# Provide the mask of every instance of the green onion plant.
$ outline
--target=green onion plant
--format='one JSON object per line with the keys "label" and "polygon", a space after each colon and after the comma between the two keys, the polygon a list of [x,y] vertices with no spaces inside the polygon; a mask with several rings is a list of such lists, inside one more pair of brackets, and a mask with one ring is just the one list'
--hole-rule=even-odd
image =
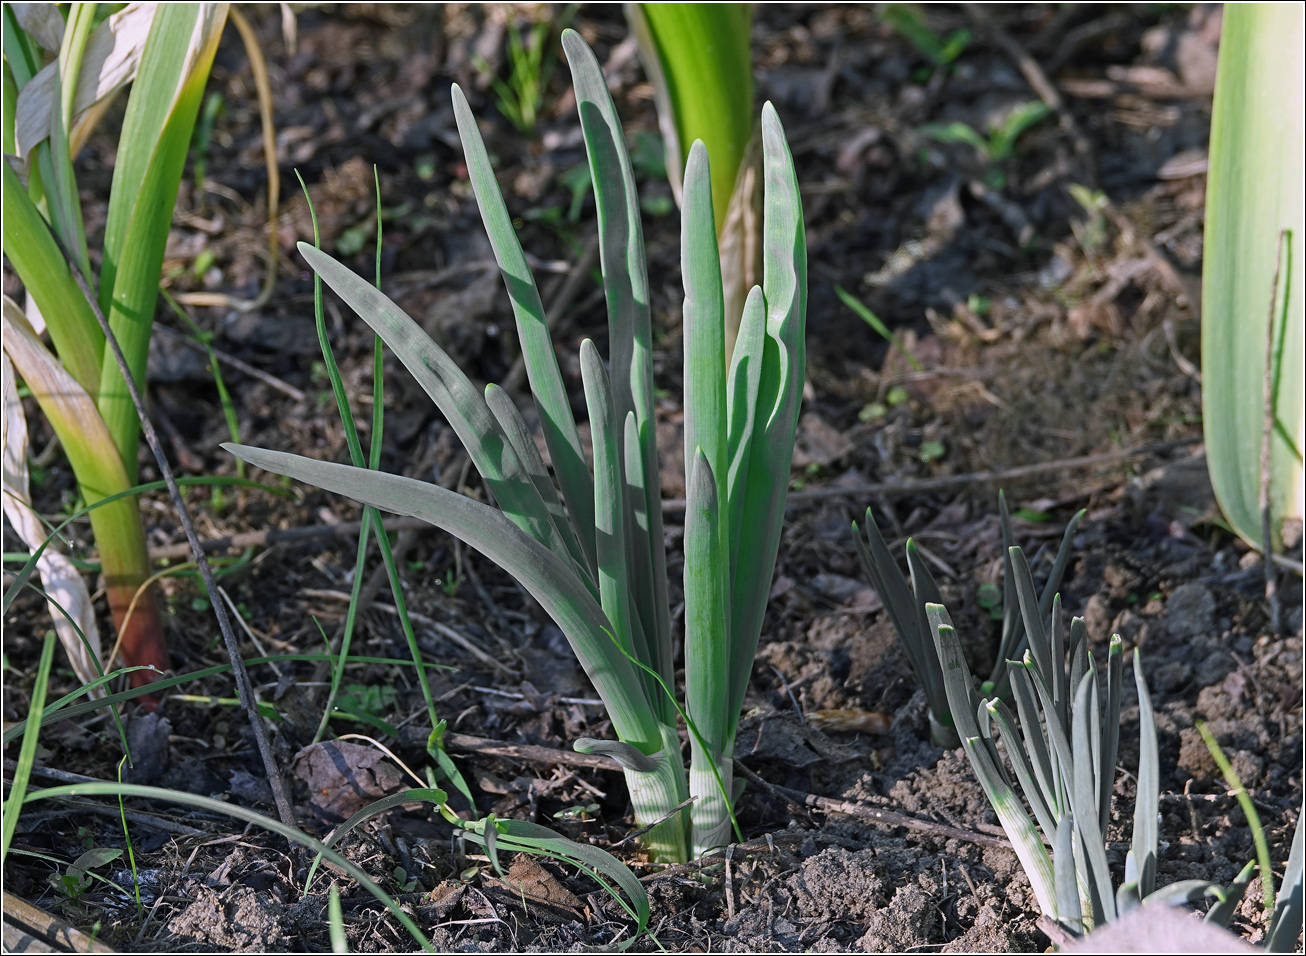
{"label": "green onion plant", "polygon": [[[1075,617],[1066,629],[1058,595],[1053,596],[1049,623],[1021,548],[1009,548],[1014,587],[1028,645],[1019,659],[1007,661],[1016,710],[999,697],[979,699],[949,614],[941,604],[931,602],[925,607],[961,744],[1030,881],[1043,913],[1076,937],[1139,906],[1197,901],[1208,895],[1224,901],[1229,892],[1204,880],[1185,880],[1157,889],[1159,762],[1155,718],[1138,651],[1134,652],[1133,669],[1139,704],[1139,761],[1131,847],[1127,854],[1122,883],[1116,884],[1105,850],[1118,752],[1124,660],[1123,641],[1117,634],[1110,639],[1104,681],[1089,650],[1086,622]],[[995,725],[1014,773],[1009,773],[995,744]],[[1029,810],[1015,792],[1018,783]]]}
{"label": "green onion plant", "polygon": [[[597,203],[601,262],[609,314],[610,356],[606,364],[591,341],[582,342],[580,366],[593,443],[593,473],[588,469],[538,293],[466,98],[454,87],[454,108],[474,192],[511,299],[532,394],[557,485],[517,408],[501,387],[476,388],[419,326],[371,284],[311,245],[298,248],[313,269],[393,350],[456,430],[498,507],[414,479],[245,446],[223,446],[257,467],[299,479],[390,512],[420,517],[455,535],[513,574],[560,626],[607,708],[618,741],[576,741],[578,749],[610,753],[622,764],[646,845],[657,860],[678,861],[728,842],[732,820],[734,742],[776,559],[805,369],[806,250],[797,180],[779,119],[769,103],[762,111],[765,193],[765,266],[763,283],[750,292],[734,357],[726,369],[720,269],[707,150],[696,144],[686,168],[682,230],[685,349],[685,433],[688,494],[685,533],[684,704],[673,696],[676,679],[655,436],[649,295],[637,193],[620,123],[597,61],[578,34],[567,30],[562,40],[573,76]],[[685,775],[676,718],[683,717],[690,732],[691,767]],[[694,796],[688,821],[676,808]]]}
{"label": "green onion plant", "polygon": [[[902,574],[875,522],[871,508],[866,509],[865,542],[855,521],[851,525],[861,565],[888,613],[909,664],[925,694],[929,710],[928,718],[932,742],[941,747],[958,747],[959,741],[942,668],[934,647],[933,627],[926,612],[927,604],[942,604],[942,597],[934,577],[911,538],[905,548],[910,579]],[[999,491],[999,518],[1004,558],[1001,636],[992,674],[982,687],[983,694],[1010,698],[1008,660],[1021,657],[1029,643],[1022,619],[1015,583],[1017,578],[1011,557],[1020,550],[1013,549],[1014,535],[1004,492]],[[1082,509],[1068,524],[1039,600],[1040,614],[1048,615],[1069,563],[1071,544],[1085,513]]]}

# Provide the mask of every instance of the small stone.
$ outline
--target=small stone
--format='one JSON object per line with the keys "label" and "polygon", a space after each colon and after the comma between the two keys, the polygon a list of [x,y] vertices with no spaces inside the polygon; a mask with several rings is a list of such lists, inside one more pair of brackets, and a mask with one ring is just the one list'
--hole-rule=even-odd
{"label": "small stone", "polygon": [[1214,629],[1215,600],[1210,591],[1201,584],[1191,583],[1179,586],[1172,593],[1166,603],[1166,624],[1170,635],[1174,637],[1191,637],[1208,634]]}

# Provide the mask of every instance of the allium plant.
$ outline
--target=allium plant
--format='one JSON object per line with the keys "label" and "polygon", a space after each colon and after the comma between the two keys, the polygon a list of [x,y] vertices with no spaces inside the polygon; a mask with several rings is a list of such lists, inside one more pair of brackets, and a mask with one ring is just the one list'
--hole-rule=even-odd
{"label": "allium plant", "polygon": [[[677,701],[654,416],[649,299],[639,201],[620,123],[597,61],[578,33],[563,34],[594,185],[610,334],[609,363],[588,339],[581,345],[580,366],[593,443],[593,473],[588,469],[540,299],[468,104],[456,85],[452,97],[471,182],[512,303],[525,364],[553,475],[509,395],[493,384],[478,390],[421,327],[368,282],[310,245],[298,247],[313,269],[394,351],[455,429],[494,498],[497,508],[418,480],[246,446],[225,446],[248,462],[392,512],[419,517],[455,535],[513,574],[559,625],[606,706],[618,741],[577,740],[576,748],[609,753],[622,764],[646,845],[656,860],[679,861],[730,841],[735,736],[776,561],[805,369],[806,248],[797,180],[780,121],[769,103],[762,110],[765,198],[763,283],[749,294],[736,347],[727,369],[723,325],[722,287],[707,150],[696,142],[686,165],[682,225],[685,450],[687,501],[684,540],[684,697]],[[686,775],[676,718],[689,729],[691,759]],[[675,809],[694,796],[689,814]]]}

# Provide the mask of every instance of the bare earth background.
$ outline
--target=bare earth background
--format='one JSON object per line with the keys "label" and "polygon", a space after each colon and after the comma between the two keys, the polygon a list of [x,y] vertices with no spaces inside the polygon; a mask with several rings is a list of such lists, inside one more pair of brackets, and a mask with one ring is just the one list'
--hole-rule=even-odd
{"label": "bare earth background", "polygon": [[[1158,716],[1162,768],[1161,883],[1196,877],[1227,883],[1254,853],[1250,832],[1193,726],[1206,720],[1254,798],[1279,867],[1302,803],[1302,582],[1284,582],[1284,634],[1268,634],[1260,560],[1220,527],[1201,455],[1198,316],[1206,149],[1221,14],[1218,7],[1015,4],[980,11],[931,5],[927,19],[943,35],[965,25],[976,34],[952,70],[934,70],[868,6],[759,4],[754,39],[758,102],[773,100],[786,127],[803,189],[809,241],[808,380],[789,515],[738,749],[745,766],[771,784],[926,821],[911,829],[799,806],[753,784],[738,807],[746,839],[723,869],[649,868],[628,842],[615,851],[647,880],[657,940],[673,951],[1044,950],[1034,897],[962,755],[928,745],[923,699],[855,559],[848,522],[873,504],[895,548],[910,534],[925,545],[977,672],[990,668],[998,629],[976,594],[1001,571],[995,487],[963,476],[1150,445],[1165,451],[1005,482],[1026,550],[1055,543],[1073,511],[1088,509],[1062,596],[1069,612],[1086,617],[1095,653],[1114,631],[1142,652]],[[328,250],[370,276],[375,234],[372,163],[379,165],[385,214],[384,287],[477,379],[522,387],[511,315],[465,174],[448,95],[453,80],[468,91],[548,304],[556,302],[558,353],[574,396],[580,396],[577,351],[586,335],[607,347],[603,294],[582,260],[594,234],[592,198],[572,208],[571,172],[585,160],[564,61],[553,72],[536,136],[524,138],[500,115],[474,57],[502,66],[508,22],[561,16],[561,7],[349,4],[301,11],[292,53],[274,5],[248,8],[272,70],[282,180],[309,182]],[[98,883],[73,902],[50,889],[51,863],[11,857],[4,885],[119,948],[179,952],[326,949],[326,881],[301,894],[304,860],[277,839],[212,816],[141,804],[132,827],[148,919],[142,923],[127,895]],[[451,668],[432,677],[453,733],[566,750],[574,737],[611,735],[563,636],[506,574],[439,531],[401,532],[404,572],[424,651]],[[451,845],[449,827],[416,810],[364,827],[344,843],[349,855],[405,902],[442,949],[573,949],[623,938],[628,928],[615,904],[576,872],[520,858],[505,882]],[[313,330],[310,277],[293,244],[312,235],[304,199],[288,187],[279,226],[281,277],[265,310],[194,309],[216,347],[278,378],[283,389],[227,368],[244,442],[340,461],[346,453]],[[234,30],[227,32],[209,86],[224,98],[207,159],[208,188],[184,181],[165,270],[171,290],[256,294],[265,269],[266,185],[252,75]],[[334,638],[343,620],[357,540],[347,535],[268,547],[224,583],[265,652],[322,650],[315,616]],[[262,768],[237,709],[171,699],[153,716],[131,715],[137,781],[210,794],[272,813]],[[606,846],[632,826],[619,774],[535,759],[464,752],[450,743],[483,812],[539,821]],[[664,179],[643,178],[665,496],[682,497],[678,220]],[[182,474],[234,474],[221,409],[203,355],[160,330],[149,365],[152,407]],[[451,432],[397,363],[388,361],[384,468],[484,494]],[[305,823],[325,831],[320,791],[342,788],[293,756],[311,740],[325,696],[312,663],[251,672],[281,717],[272,730]],[[922,138],[922,123],[962,121],[979,130],[1037,96],[1012,55],[1022,50],[1043,68],[1066,107],[1024,135],[997,191],[974,149]],[[203,538],[358,519],[353,504],[304,487],[299,498],[190,492]],[[572,21],[597,51],[634,147],[650,150],[657,126],[651,93],[616,5],[588,5]],[[117,813],[44,803],[23,816],[15,845],[71,861],[87,846],[123,847]],[[356,666],[346,675],[360,706],[403,728],[396,752],[418,766],[428,730],[419,692],[402,667]],[[162,584],[175,668],[184,672],[222,661],[217,631],[194,581]],[[46,619],[43,602],[24,596],[5,623],[5,720],[23,718]],[[118,755],[111,724],[58,725],[43,736],[42,765],[111,780]],[[361,430],[370,425],[371,334],[358,319],[329,301],[327,317]],[[410,940],[365,893],[346,888],[346,921],[354,951],[410,949]],[[77,161],[90,232],[102,229],[118,120],[112,119]],[[1121,866],[1132,820],[1138,708],[1127,686],[1111,858]],[[363,612],[354,652],[400,659],[408,655],[384,587]],[[833,294],[836,283],[854,293],[896,330],[925,368],[916,373]],[[75,494],[69,469],[54,455],[35,490],[37,508],[55,514]],[[144,503],[152,547],[184,541],[169,504],[158,496]],[[354,785],[373,798],[401,785],[394,767],[353,763]],[[1255,883],[1234,922],[1254,939],[1266,924]],[[871,494],[859,486],[951,477],[927,493]],[[852,731],[811,716],[832,708],[865,712]],[[215,678],[184,689],[194,695],[234,696],[230,681]],[[1073,183],[1110,200],[1091,210],[1070,195]],[[32,405],[34,449],[51,438]],[[556,822],[557,811],[593,805],[586,816]],[[71,689],[71,672],[57,671],[51,693]],[[668,536],[678,551],[679,516],[669,512]],[[129,886],[121,861],[104,874]],[[143,447],[141,479],[157,477]],[[977,835],[960,840],[930,823]]]}

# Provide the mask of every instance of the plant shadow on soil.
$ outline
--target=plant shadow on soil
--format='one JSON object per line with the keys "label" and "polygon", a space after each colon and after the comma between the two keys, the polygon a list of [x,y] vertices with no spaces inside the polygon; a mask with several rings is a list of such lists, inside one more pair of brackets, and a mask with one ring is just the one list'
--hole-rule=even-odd
{"label": "plant shadow on soil", "polygon": [[[999,49],[977,36],[954,68],[920,75],[920,58],[867,7],[758,5],[754,37],[759,97],[776,101],[795,152],[810,235],[809,370],[794,487],[807,490],[962,475],[1148,444],[1200,439],[1196,309],[1205,175],[1175,162],[1207,145],[1212,10],[1127,11],[1033,4],[994,13],[1060,84],[1093,151],[1087,168],[1053,121],[1027,132],[998,193],[978,186],[983,169],[964,147],[926,143],[914,130],[925,122],[962,120],[976,127],[1035,95]],[[540,258],[545,302],[555,299],[587,239],[593,201],[571,225],[562,174],[584,160],[563,69],[554,78],[541,127],[527,149],[476,81],[472,53],[501,50],[505,16],[499,7],[376,5],[301,12],[297,53],[287,51],[276,16],[250,12],[276,74],[283,172],[297,166],[313,189],[327,248],[370,275],[371,161],[382,166],[386,288],[476,379],[510,382],[515,355],[510,316],[461,166],[446,90],[453,79],[470,91],[528,250]],[[1066,613],[1085,616],[1098,658],[1113,631],[1142,652],[1157,714],[1162,772],[1160,883],[1197,877],[1227,883],[1254,854],[1250,832],[1193,726],[1205,719],[1256,801],[1278,866],[1302,803],[1302,602],[1300,578],[1283,581],[1284,636],[1268,634],[1259,560],[1219,528],[1202,457],[1189,445],[1102,468],[1056,473],[1008,487],[1026,551],[1054,542],[1073,511],[1088,508],[1063,591]],[[769,783],[993,836],[1001,831],[962,755],[929,746],[923,698],[856,564],[848,522],[870,503],[895,549],[910,534],[929,551],[975,672],[990,669],[997,629],[975,596],[1001,569],[994,487],[962,482],[933,494],[792,502],[740,740],[739,759]],[[795,807],[750,786],[738,806],[746,842],[713,867],[652,868],[627,844],[615,850],[646,880],[656,939],[670,950],[761,951],[1043,950],[1031,888],[1007,849]],[[96,884],[72,901],[49,886],[53,865],[19,856],[6,863],[5,887],[127,951],[325,951],[328,871],[303,895],[307,858],[277,840],[220,819],[136,801],[131,826],[147,920],[124,894]],[[433,529],[396,538],[423,651],[452,669],[432,674],[441,714],[456,733],[556,748],[610,730],[561,634],[506,574]],[[573,950],[626,938],[631,928],[614,901],[568,868],[518,857],[503,880],[428,811],[400,810],[349,835],[343,851],[406,904],[440,950]],[[344,442],[317,363],[309,278],[291,250],[309,227],[298,197],[281,219],[284,270],[265,312],[196,311],[218,346],[303,391],[300,401],[263,382],[236,378],[243,441],[340,460]],[[207,165],[226,192],[200,195],[186,185],[169,257],[184,265],[212,246],[220,288],[252,293],[262,276],[259,135],[245,55],[227,36],[212,75],[228,104]],[[168,699],[155,717],[130,716],[137,781],[213,795],[272,813],[263,769],[236,709]],[[354,541],[275,545],[223,582],[267,651],[320,652],[315,616],[334,638],[344,619]],[[484,812],[534,820],[607,846],[631,829],[619,774],[451,749]],[[646,216],[665,495],[681,496],[678,221]],[[149,370],[154,407],[196,472],[231,473],[216,396],[201,363],[159,335]],[[391,358],[383,467],[481,493],[451,433]],[[245,492],[200,515],[202,536],[357,519],[352,504],[306,488],[300,502]],[[283,717],[271,726],[283,769],[312,738],[325,698],[321,666],[288,664],[254,670],[259,692]],[[117,811],[49,803],[24,813],[15,845],[72,861],[86,845],[123,847]],[[618,14],[595,7],[575,21],[607,65],[618,108],[633,132],[657,130],[650,95]],[[401,731],[394,749],[412,767],[424,761],[421,694],[404,667],[357,665],[344,683]],[[161,584],[178,671],[221,662],[214,629],[191,581]],[[111,726],[58,724],[42,736],[42,765],[111,780],[118,755]],[[6,720],[23,717],[46,610],[25,595],[5,623]],[[556,333],[565,379],[579,396],[578,341],[606,338],[602,292],[591,282],[575,293]],[[1127,685],[1109,855],[1119,875],[1131,830],[1138,708]],[[343,881],[345,919],[354,951],[410,950],[411,942],[370,897]],[[332,303],[327,317],[351,397],[370,394],[371,334]],[[383,586],[360,617],[355,652],[403,660],[408,653]],[[926,369],[916,374],[835,298],[834,284],[850,289],[896,330]],[[1137,235],[1091,216],[1068,196],[1071,182],[1105,189]],[[858,710],[890,718],[887,734],[814,729],[813,713]],[[106,142],[94,139],[78,165],[92,214],[107,192]],[[182,540],[166,503],[146,502],[152,547]],[[56,461],[35,493],[42,511],[57,512],[71,479]],[[1254,939],[1266,925],[1253,884],[1234,927]],[[304,826],[323,832],[307,783],[294,780]],[[968,24],[960,9],[930,10],[940,33]],[[214,678],[186,692],[231,697],[230,683]],[[1136,235],[1147,236],[1170,269],[1150,258]],[[104,876],[129,887],[121,859]],[[49,440],[30,408],[35,448]],[[173,288],[203,285],[183,270]],[[336,720],[334,733],[373,731]]]}

